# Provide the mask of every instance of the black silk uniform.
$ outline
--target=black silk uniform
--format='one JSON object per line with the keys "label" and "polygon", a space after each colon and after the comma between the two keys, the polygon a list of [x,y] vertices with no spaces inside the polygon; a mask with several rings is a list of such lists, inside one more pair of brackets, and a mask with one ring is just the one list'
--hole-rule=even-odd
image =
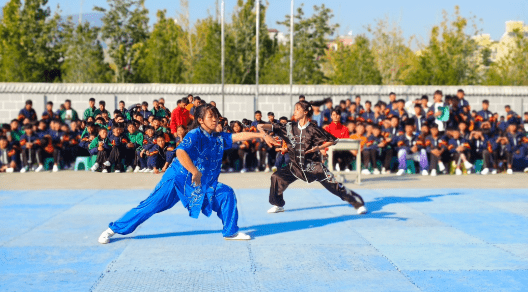
{"label": "black silk uniform", "polygon": [[316,126],[310,122],[302,127],[296,122],[291,122],[285,125],[274,123],[272,131],[274,135],[278,136],[284,140],[288,147],[288,152],[291,161],[288,166],[281,168],[272,175],[269,201],[273,205],[281,207],[285,205],[283,194],[289,185],[298,179],[311,183],[317,181],[321,183],[328,191],[354,206],[356,209],[364,205],[364,201],[358,194],[347,188],[336,180],[334,176],[326,167],[322,162],[320,151],[305,154],[308,150],[321,145],[326,142],[331,142],[336,143],[338,139],[323,129]]}

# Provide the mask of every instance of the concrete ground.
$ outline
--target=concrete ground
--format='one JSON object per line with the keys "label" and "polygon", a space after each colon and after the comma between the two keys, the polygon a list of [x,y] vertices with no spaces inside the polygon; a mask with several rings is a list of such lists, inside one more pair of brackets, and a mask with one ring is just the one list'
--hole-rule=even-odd
{"label": "concrete ground", "polygon": [[155,215],[131,234],[124,236],[116,235],[108,245],[97,244],[97,238],[107,225],[146,198],[161,176],[151,174],[108,174],[66,171],[57,173],[0,174],[0,291],[528,291],[528,209],[527,174],[484,176],[440,176],[435,178],[410,175],[401,177],[367,176],[362,185],[347,184],[363,196],[370,214],[357,216],[354,209],[315,184],[295,183],[285,194],[287,212],[279,214],[267,214],[270,173],[222,174],[219,180],[232,186],[237,194],[239,213],[239,227],[255,238],[246,242],[231,242],[223,240],[221,234],[221,222],[215,215],[192,220],[180,204],[165,212]]}

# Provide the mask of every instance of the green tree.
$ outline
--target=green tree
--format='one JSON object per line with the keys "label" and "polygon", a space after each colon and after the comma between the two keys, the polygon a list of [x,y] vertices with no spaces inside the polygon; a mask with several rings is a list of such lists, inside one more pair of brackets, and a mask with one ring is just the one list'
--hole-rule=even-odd
{"label": "green tree", "polygon": [[[333,25],[330,23],[333,16],[332,11],[323,4],[320,6],[314,6],[314,14],[310,17],[306,19],[302,4],[294,15],[294,63],[293,82],[296,84],[323,84],[327,79],[322,70],[325,60],[324,56],[327,49],[328,37],[333,35],[338,25]],[[289,58],[284,57],[289,54],[289,45],[281,48],[280,56],[273,58],[276,61],[280,61],[281,66],[277,66],[276,63],[269,63],[270,68],[266,68],[267,74],[276,74],[282,76],[289,76]],[[285,20],[277,23],[290,28],[290,16],[286,15]],[[274,69],[283,70],[280,72],[274,70]],[[271,76],[269,80],[275,80]],[[290,82],[288,77],[287,82]]]}
{"label": "green tree", "polygon": [[479,65],[479,55],[478,46],[474,40],[466,32],[468,25],[468,20],[460,15],[459,7],[456,5],[453,19],[450,19],[446,11],[444,11],[444,19],[439,26],[434,26],[431,32],[430,40],[428,46],[422,48],[417,57],[412,60],[410,73],[403,83],[410,85],[467,85],[478,84],[480,80]]}
{"label": "green tree", "polygon": [[401,84],[406,71],[410,66],[410,60],[412,60],[414,54],[406,44],[406,40],[403,36],[403,32],[398,22],[392,21],[387,17],[386,18],[377,20],[375,26],[368,25],[368,30],[372,35],[371,41],[372,45],[372,50],[375,60],[376,66],[382,77],[382,84],[387,85],[394,85]]}
{"label": "green tree", "polygon": [[528,86],[528,40],[520,30],[516,30],[513,43],[511,46],[507,55],[493,63],[491,65],[485,77],[485,84],[488,85],[515,86]]}
{"label": "green tree", "polygon": [[375,59],[370,49],[370,42],[365,36],[357,36],[353,45],[345,46],[339,42],[337,50],[329,52],[328,55],[333,72],[330,78],[332,84],[339,85],[353,84],[362,85],[377,85],[382,84],[382,77],[378,69],[377,70]]}
{"label": "green tree", "polygon": [[91,27],[88,22],[81,24],[75,25],[70,17],[63,26],[63,52],[64,60],[61,65],[62,75],[62,81],[69,83],[105,83],[111,81],[113,72],[104,60],[104,52],[98,37],[99,29],[96,27]]}
{"label": "green tree", "polygon": [[110,7],[108,10],[96,6],[93,10],[105,13],[102,19],[103,23],[101,30],[103,39],[107,42],[109,55],[112,59],[115,65],[114,82],[122,83],[138,81],[141,75],[136,73],[138,65],[144,52],[144,45],[149,36],[148,29],[148,11],[144,5],[145,0],[107,0]]}
{"label": "green tree", "polygon": [[177,43],[177,40],[182,31],[172,18],[166,18],[166,11],[158,11],[157,15],[158,19],[149,38],[146,43],[144,50],[143,57],[139,66],[138,72],[141,76],[141,80],[154,83],[181,83],[184,81],[183,74],[184,69],[183,64],[182,55]]}
{"label": "green tree", "polygon": [[3,16],[0,22],[0,80],[6,82],[53,82],[60,79],[60,66],[59,61],[61,57],[59,24],[60,18],[58,12],[51,16],[50,7],[46,7],[48,0],[27,0],[23,3],[19,0],[11,0],[3,7]]}

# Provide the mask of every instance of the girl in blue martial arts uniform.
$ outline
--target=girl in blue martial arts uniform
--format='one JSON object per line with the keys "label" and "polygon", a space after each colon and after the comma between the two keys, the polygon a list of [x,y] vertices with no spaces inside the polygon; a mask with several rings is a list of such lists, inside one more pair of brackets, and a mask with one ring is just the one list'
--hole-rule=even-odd
{"label": "girl in blue martial arts uniform", "polygon": [[191,217],[197,218],[200,212],[209,217],[214,210],[222,221],[224,238],[230,240],[250,240],[250,236],[238,231],[237,222],[238,218],[237,203],[233,188],[218,182],[224,150],[230,149],[234,142],[256,139],[262,139],[271,146],[277,144],[274,139],[264,133],[253,133],[247,132],[235,134],[215,131],[218,123],[219,113],[215,106],[205,105],[197,108],[195,112],[194,129],[189,132],[177,148],[176,152],[177,160],[175,158],[149,197],[116,221],[109,224],[109,228],[100,235],[99,242],[105,244],[109,242],[111,237],[116,233],[124,235],[131,233],[142,223],[153,215],[171,208],[179,201],[187,208]]}

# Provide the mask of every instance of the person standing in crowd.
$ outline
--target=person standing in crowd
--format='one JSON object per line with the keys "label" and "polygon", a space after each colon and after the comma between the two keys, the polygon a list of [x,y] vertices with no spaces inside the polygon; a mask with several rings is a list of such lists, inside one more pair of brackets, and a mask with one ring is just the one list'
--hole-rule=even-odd
{"label": "person standing in crowd", "polygon": [[46,110],[42,115],[41,120],[44,120],[48,122],[48,124],[51,120],[58,119],[59,119],[59,116],[55,113],[53,111],[53,103],[52,101],[48,101],[46,105]]}
{"label": "person standing in crowd", "polygon": [[[337,139],[346,139],[350,138],[348,130],[340,121],[341,114],[339,107],[332,110],[331,118],[332,122],[327,126],[323,128]],[[352,159],[352,154],[348,151],[339,151],[334,154],[335,161],[329,161],[329,163],[336,164],[336,170],[339,171],[342,169],[346,171],[350,171],[349,166]]]}
{"label": "person standing in crowd", "polygon": [[257,110],[254,115],[254,120],[251,124],[251,127],[255,127],[259,124],[265,123],[262,119],[262,112],[258,110]]}
{"label": "person standing in crowd", "polygon": [[96,114],[95,100],[93,97],[89,99],[89,107],[84,111],[83,116],[84,120],[86,120],[90,117],[95,118]]}
{"label": "person standing in crowd", "polygon": [[95,110],[93,114],[94,114],[94,118],[98,116],[98,115],[102,115],[104,113],[109,114],[107,110],[106,109],[106,102],[104,100],[100,100],[99,103],[99,108]]}
{"label": "person standing in crowd", "polygon": [[119,113],[123,116],[126,121],[130,121],[132,120],[130,112],[126,107],[125,103],[122,99],[120,102],[119,100],[119,110],[118,108]]}
{"label": "person standing in crowd", "polygon": [[76,111],[72,108],[71,107],[71,100],[67,99],[66,99],[64,103],[65,110],[62,113],[60,117],[60,118],[62,122],[68,124],[66,125],[70,125],[72,121],[74,121],[78,120],[78,115]]}
{"label": "person standing in crowd", "polygon": [[194,119],[194,114],[195,110],[200,104],[202,100],[199,96],[195,96],[197,97],[193,97],[193,102],[190,104],[194,105],[189,109],[191,119]]}
{"label": "person standing in crowd", "polygon": [[434,124],[438,125],[438,129],[441,137],[444,134],[446,129],[446,125],[444,121],[440,121],[439,118],[442,114],[443,113],[441,109],[439,108],[447,106],[442,100],[443,95],[442,91],[438,90],[434,92],[434,103],[429,109],[427,115],[428,119],[428,123],[431,125]]}
{"label": "person standing in crowd", "polygon": [[26,100],[25,105],[26,106],[19,111],[18,119],[21,123],[22,122],[26,119],[27,119],[31,122],[33,122],[37,121],[37,115],[35,111],[32,107],[32,100]]}
{"label": "person standing in crowd", "polygon": [[186,109],[187,103],[187,98],[183,98],[182,100],[178,100],[178,103],[176,108],[172,111],[171,118],[170,129],[171,127],[171,133],[174,134],[177,132],[177,128],[180,124],[186,128],[189,123],[190,119],[190,114],[189,110]]}

